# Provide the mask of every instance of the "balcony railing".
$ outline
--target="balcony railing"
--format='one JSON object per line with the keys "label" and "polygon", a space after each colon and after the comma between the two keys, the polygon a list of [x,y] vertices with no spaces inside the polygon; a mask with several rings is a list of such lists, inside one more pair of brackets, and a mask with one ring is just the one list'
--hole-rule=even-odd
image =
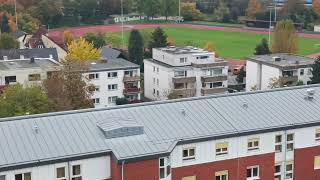
{"label": "balcony railing", "polygon": [[201,93],[204,97],[204,95],[208,95],[220,93],[224,93],[227,92],[228,89],[224,87],[219,87],[215,88],[203,88],[201,89]]}
{"label": "balcony railing", "polygon": [[134,88],[125,88],[123,91],[124,94],[128,95],[133,94],[137,94],[141,92],[141,89],[136,87],[132,87]]}
{"label": "balcony railing", "polygon": [[182,98],[190,97],[194,97],[196,94],[196,89],[194,88],[184,88],[182,89],[173,89],[172,92],[179,96],[184,97]]}
{"label": "balcony railing", "polygon": [[298,81],[298,76],[283,76],[285,77],[280,77],[279,79],[282,84],[284,84],[296,82]]}
{"label": "balcony railing", "polygon": [[134,76],[124,76],[123,81],[126,82],[133,82],[140,81],[140,76],[136,75]]}
{"label": "balcony railing", "polygon": [[225,75],[220,75],[218,76],[211,76],[201,77],[202,82],[215,82],[220,81],[218,82],[222,81],[225,81],[229,78]]}
{"label": "balcony railing", "polygon": [[218,61],[216,62],[204,64],[198,64],[194,63],[190,64],[194,67],[199,68],[206,68],[217,67],[224,66],[228,66],[228,63],[225,61]]}
{"label": "balcony railing", "polygon": [[196,82],[196,77],[175,77],[172,79],[173,83],[192,83]]}

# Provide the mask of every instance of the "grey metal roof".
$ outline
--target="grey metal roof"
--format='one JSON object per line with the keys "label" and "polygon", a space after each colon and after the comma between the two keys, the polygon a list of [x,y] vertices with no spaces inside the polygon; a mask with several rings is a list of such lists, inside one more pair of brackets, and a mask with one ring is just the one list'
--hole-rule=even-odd
{"label": "grey metal roof", "polygon": [[119,58],[119,57],[121,53],[120,51],[112,48],[107,47],[103,47],[102,49],[102,53],[100,54],[102,54],[102,58],[105,59],[112,59]]}
{"label": "grey metal roof", "polygon": [[210,52],[209,52],[203,49],[191,46],[170,46],[166,47],[156,48],[155,49],[163,51],[170,54],[188,54],[205,53],[212,53]]}
{"label": "grey metal roof", "polygon": [[[320,85],[316,85],[256,92],[222,95],[179,100],[148,103],[135,105],[121,106],[110,108],[55,113],[12,118],[0,119],[0,168],[36,162],[44,162],[55,159],[63,159],[67,157],[83,156],[89,154],[112,151],[119,160],[127,160],[170,153],[177,143],[198,142],[210,139],[215,139],[267,132],[282,130],[288,128],[295,128],[320,125]],[[103,122],[110,123],[113,128],[115,118],[128,120],[143,126],[144,134],[107,139],[103,132],[97,124]],[[316,91],[313,100],[306,100],[305,96],[308,88],[312,88]]]}
{"label": "grey metal roof", "polygon": [[[315,60],[314,59],[302,56],[289,54],[285,53],[279,53],[275,54],[263,55],[258,55],[249,57],[249,60],[253,61],[258,62],[272,66],[280,67],[280,68],[284,67],[293,66],[310,66],[315,63],[314,62]],[[281,59],[281,61],[276,61],[272,58],[274,57],[280,57]]]}
{"label": "grey metal roof", "polygon": [[4,61],[0,61],[0,70],[17,70],[34,68],[51,69],[55,69],[61,66],[60,65],[58,62],[50,59],[35,59],[35,60],[32,64],[30,60],[14,60]]}
{"label": "grey metal roof", "polygon": [[86,61],[86,62],[89,67],[89,71],[106,71],[110,70],[129,69],[134,69],[139,68],[139,65],[133,63],[129,61],[125,60],[121,58],[117,58],[115,59],[100,60],[94,61]]}
{"label": "grey metal roof", "polygon": [[59,61],[58,53],[57,52],[56,48],[36,48],[32,49],[12,49],[8,50],[0,49],[0,60],[4,60],[3,56],[7,56],[8,58],[8,60],[16,59],[20,59],[20,55],[22,55],[25,57],[23,58],[29,59],[33,57],[36,58],[49,58],[51,54],[53,58],[53,59],[57,61]]}

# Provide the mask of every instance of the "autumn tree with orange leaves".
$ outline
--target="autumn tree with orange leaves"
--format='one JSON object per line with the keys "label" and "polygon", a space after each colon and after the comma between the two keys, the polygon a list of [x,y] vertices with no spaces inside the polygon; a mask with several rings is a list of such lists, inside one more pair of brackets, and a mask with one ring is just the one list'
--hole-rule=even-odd
{"label": "autumn tree with orange leaves", "polygon": [[315,13],[320,16],[320,1],[318,0],[313,0],[312,3],[312,8]]}
{"label": "autumn tree with orange leaves", "polygon": [[248,4],[248,6],[246,10],[246,16],[250,18],[255,19],[257,14],[261,12],[262,11],[262,7],[260,3],[256,0],[250,0]]}
{"label": "autumn tree with orange leaves", "polygon": [[13,16],[12,16],[6,12],[0,12],[0,25],[1,33],[6,33],[15,32],[16,30],[15,20]]}

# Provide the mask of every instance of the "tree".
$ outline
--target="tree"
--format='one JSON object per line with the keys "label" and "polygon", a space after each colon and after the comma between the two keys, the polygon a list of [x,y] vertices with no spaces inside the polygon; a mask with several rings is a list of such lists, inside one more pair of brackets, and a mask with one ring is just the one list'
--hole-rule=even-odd
{"label": "tree", "polygon": [[316,60],[312,67],[312,72],[311,83],[314,84],[319,84],[320,82],[320,55]]}
{"label": "tree", "polygon": [[32,15],[34,17],[40,20],[42,24],[46,25],[50,25],[50,27],[54,27],[57,26],[57,25],[61,19],[63,14],[61,8],[56,1],[46,0],[41,0],[38,4],[37,6],[34,6],[28,9],[28,13]]}
{"label": "tree", "polygon": [[139,65],[142,65],[143,63],[143,55],[144,49],[143,40],[141,35],[139,31],[137,30],[132,30],[130,34],[128,48],[129,56],[129,60]]}
{"label": "tree", "polygon": [[282,81],[280,81],[282,80],[276,77],[272,78],[271,77],[268,85],[268,89],[269,88],[271,89],[280,88],[284,86]]}
{"label": "tree", "polygon": [[17,116],[29,114],[35,114],[51,112],[55,110],[55,105],[47,96],[42,90],[41,88],[37,86],[27,87],[25,88],[21,85],[12,85],[8,87],[7,87],[3,94],[0,97],[0,116],[1,118],[6,117]]}
{"label": "tree", "polygon": [[243,83],[244,81],[245,76],[246,78],[246,72],[243,66],[240,70],[239,74],[237,75],[236,80],[238,83]]}
{"label": "tree", "polygon": [[181,10],[181,16],[183,16],[184,20],[188,21],[197,20],[201,20],[203,18],[203,14],[198,10],[194,4],[188,3],[184,3],[183,5],[182,3]]}
{"label": "tree", "polygon": [[113,34],[113,33],[111,34],[107,34],[106,36],[106,40],[108,44],[113,46],[114,47],[118,48],[120,47],[122,42],[121,37],[121,36],[117,34]]}
{"label": "tree", "polygon": [[297,14],[303,14],[306,8],[304,4],[305,2],[302,0],[288,0],[287,2],[286,0],[282,8],[281,12],[283,17],[289,18],[291,16]]}
{"label": "tree", "polygon": [[213,43],[209,41],[209,43],[208,41],[204,47],[204,49],[210,52],[214,52],[215,53],[215,57],[218,57],[218,53]]}
{"label": "tree", "polygon": [[264,38],[263,38],[260,43],[256,46],[255,51],[255,53],[253,54],[258,55],[262,55],[269,54],[271,53],[269,48],[268,41]]}
{"label": "tree", "polygon": [[93,103],[90,98],[92,94],[90,90],[90,85],[83,79],[82,72],[88,71],[88,66],[84,62],[80,61],[67,61],[62,65],[64,65],[62,70],[54,73],[48,79],[43,82],[44,87],[48,96],[51,100],[57,104],[57,110],[61,111],[81,109],[89,108],[93,108]]}
{"label": "tree", "polygon": [[167,35],[165,33],[162,28],[158,27],[159,28],[156,28],[153,32],[151,36],[151,39],[149,43],[149,49],[151,53],[153,48],[166,47],[168,43],[167,40]]}
{"label": "tree", "polygon": [[160,0],[161,14],[165,16],[167,21],[168,17],[168,16],[172,15],[176,15],[178,14],[177,10],[179,9],[179,5],[178,0]]}
{"label": "tree", "polygon": [[5,15],[4,14],[1,18],[1,25],[0,23],[1,27],[1,33],[10,33],[11,30],[10,29],[8,17]]}
{"label": "tree", "polygon": [[2,33],[6,33],[15,32],[16,30],[15,22],[14,17],[9,14],[6,12],[0,12],[0,32]]}
{"label": "tree", "polygon": [[91,43],[93,44],[95,48],[101,48],[106,45],[105,36],[104,34],[100,33],[95,34],[91,33],[86,33],[83,37],[86,41]]}
{"label": "tree", "polygon": [[19,47],[19,42],[16,40],[10,35],[6,33],[2,33],[0,36],[0,49],[18,49]]}
{"label": "tree", "polygon": [[298,36],[296,32],[295,27],[292,21],[288,20],[283,20],[279,22],[278,22],[274,31],[273,35],[272,52],[275,53],[290,53],[294,54],[298,52]]}
{"label": "tree", "polygon": [[41,24],[39,20],[33,17],[29,14],[25,13],[21,13],[19,14],[18,15],[18,22],[19,28],[20,30],[25,32],[31,34],[35,33],[39,28],[40,24]]}
{"label": "tree", "polygon": [[319,0],[313,0],[312,3],[312,8],[315,13],[319,16],[320,16],[320,4]]}
{"label": "tree", "polygon": [[250,0],[248,4],[248,6],[246,10],[246,13],[247,17],[254,19],[255,19],[257,14],[261,12],[262,10],[261,4],[256,0]]}
{"label": "tree", "polygon": [[93,44],[88,42],[83,38],[81,37],[80,39],[72,41],[68,46],[68,53],[66,59],[69,60],[96,60],[100,58],[101,56],[101,49],[96,49]]}
{"label": "tree", "polygon": [[169,46],[175,46],[176,44],[176,39],[173,37],[169,36],[168,38],[167,36],[167,41]]}
{"label": "tree", "polygon": [[214,17],[217,21],[222,22],[229,22],[230,20],[230,11],[228,7],[225,3],[224,0],[220,0],[219,3],[219,5],[216,10],[215,8],[214,15]]}
{"label": "tree", "polygon": [[144,0],[142,4],[143,6],[143,10],[144,14],[148,17],[148,19],[152,18],[159,13],[160,13],[160,4],[159,0]]}
{"label": "tree", "polygon": [[66,45],[69,45],[74,39],[74,38],[73,34],[69,31],[64,31],[63,34],[63,40]]}

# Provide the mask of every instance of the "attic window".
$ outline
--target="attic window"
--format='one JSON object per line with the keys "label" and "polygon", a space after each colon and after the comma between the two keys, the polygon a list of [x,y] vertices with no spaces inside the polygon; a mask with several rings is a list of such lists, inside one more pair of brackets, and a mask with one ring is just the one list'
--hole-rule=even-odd
{"label": "attic window", "polygon": [[112,138],[125,137],[129,136],[140,135],[144,133],[144,129],[142,125],[137,124],[136,122],[131,119],[125,119],[117,117],[113,117],[109,118],[107,119],[109,120],[98,122],[97,125],[104,134],[105,138],[110,139]]}

